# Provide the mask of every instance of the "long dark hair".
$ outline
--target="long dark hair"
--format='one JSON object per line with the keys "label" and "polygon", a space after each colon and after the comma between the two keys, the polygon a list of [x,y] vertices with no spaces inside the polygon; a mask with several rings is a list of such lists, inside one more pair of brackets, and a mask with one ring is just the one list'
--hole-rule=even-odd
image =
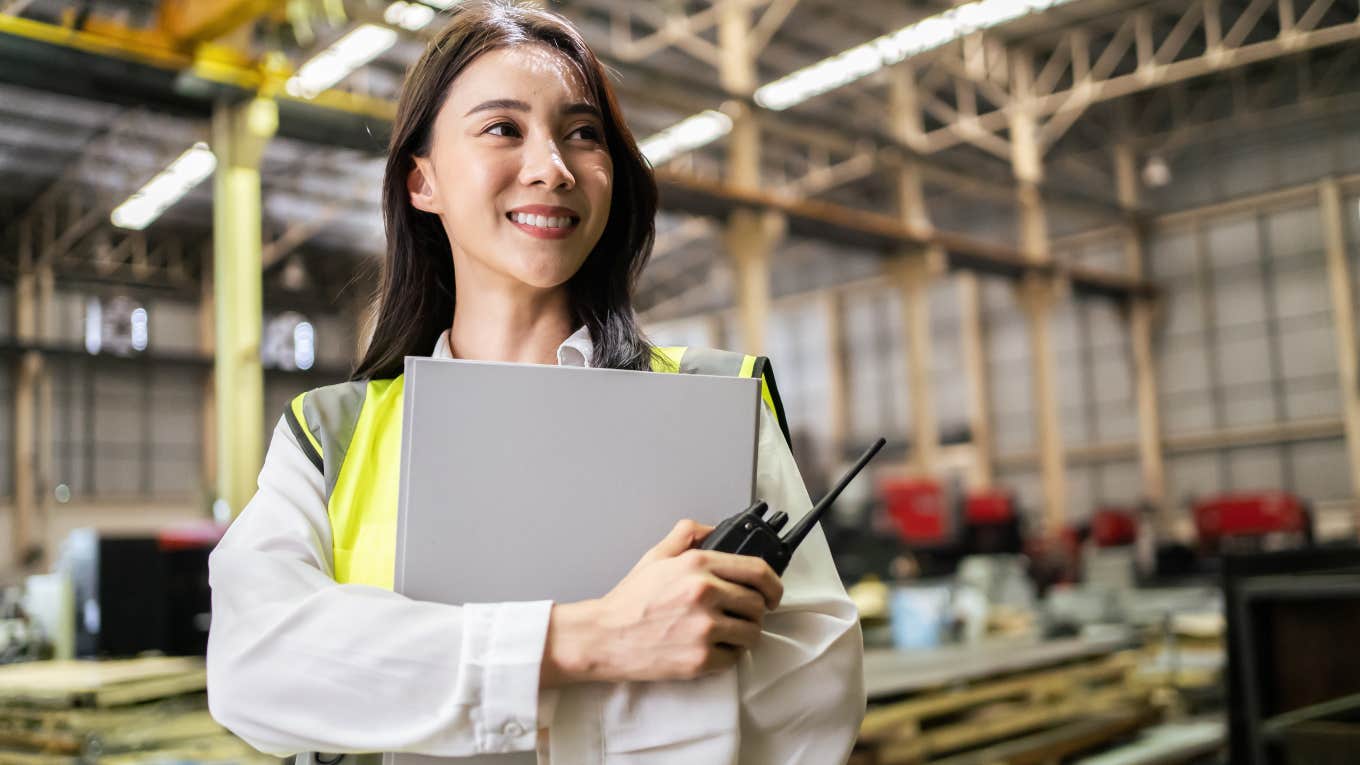
{"label": "long dark hair", "polygon": [[407,74],[398,103],[383,181],[383,212],[388,246],[378,292],[376,324],[364,355],[351,376],[352,380],[390,378],[402,373],[404,356],[428,355],[442,332],[451,326],[455,299],[455,273],[449,241],[437,215],[415,209],[410,203],[407,182],[414,156],[426,156],[431,148],[433,124],[454,79],[478,56],[495,49],[524,44],[547,44],[575,64],[602,114],[604,133],[614,170],[610,215],[598,243],[567,285],[573,324],[587,326],[594,344],[593,367],[646,370],[650,365],[652,350],[637,322],[632,305],[633,288],[653,249],[657,191],[652,171],[625,122],[602,65],[569,21],[552,12],[502,1],[469,3],[455,7],[448,21]]}

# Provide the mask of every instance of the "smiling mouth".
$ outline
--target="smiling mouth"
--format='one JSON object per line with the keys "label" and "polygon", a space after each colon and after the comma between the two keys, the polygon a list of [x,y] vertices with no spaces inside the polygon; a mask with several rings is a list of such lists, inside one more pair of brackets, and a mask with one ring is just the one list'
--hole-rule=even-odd
{"label": "smiling mouth", "polygon": [[580,218],[576,216],[545,216],[511,212],[506,214],[506,218],[512,222],[546,231],[564,231],[572,229],[579,224]]}

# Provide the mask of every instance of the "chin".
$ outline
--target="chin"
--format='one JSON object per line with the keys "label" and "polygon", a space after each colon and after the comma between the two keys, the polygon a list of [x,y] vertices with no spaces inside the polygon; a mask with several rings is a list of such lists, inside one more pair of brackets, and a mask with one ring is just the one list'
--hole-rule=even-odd
{"label": "chin", "polygon": [[555,289],[565,284],[575,274],[576,270],[567,271],[557,268],[525,271],[514,274],[516,279],[532,287],[545,290]]}
{"label": "chin", "polygon": [[540,289],[552,289],[562,286],[578,271],[586,259],[582,258],[570,264],[564,263],[561,258],[533,258],[528,262],[521,263],[512,273],[515,278],[524,283]]}

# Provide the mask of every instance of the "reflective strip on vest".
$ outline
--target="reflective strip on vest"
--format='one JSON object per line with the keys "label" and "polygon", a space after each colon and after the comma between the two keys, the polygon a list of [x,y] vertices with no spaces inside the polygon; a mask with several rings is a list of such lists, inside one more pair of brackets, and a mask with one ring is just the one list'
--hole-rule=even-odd
{"label": "reflective strip on vest", "polygon": [[[399,489],[404,376],[391,379],[349,382],[320,388],[297,396],[285,412],[285,419],[305,454],[323,473],[332,538],[333,577],[338,583],[368,585],[390,590],[393,586]],[[788,430],[772,372],[765,358],[703,348],[683,347],[658,347],[653,356],[653,372],[755,377],[762,378],[762,399],[773,412],[787,440]]]}

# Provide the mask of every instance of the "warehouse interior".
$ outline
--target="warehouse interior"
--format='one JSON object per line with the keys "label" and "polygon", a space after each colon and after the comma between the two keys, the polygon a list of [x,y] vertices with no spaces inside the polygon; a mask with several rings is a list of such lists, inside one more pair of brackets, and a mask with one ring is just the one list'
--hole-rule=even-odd
{"label": "warehouse interior", "polygon": [[[841,577],[861,616],[868,708],[850,763],[1344,763],[1360,733],[1360,665],[1346,647],[1360,621],[1360,373],[1356,333],[1360,256],[1360,2],[1330,0],[552,0],[539,4],[574,23],[604,64],[661,192],[655,246],[634,298],[641,324],[655,344],[720,348],[767,356],[777,373],[795,461],[814,500],[880,435],[888,446],[821,522]],[[202,652],[210,617],[201,606],[208,551],[253,495],[271,432],[298,393],[348,379],[372,331],[372,301],[386,244],[379,194],[401,80],[458,0],[0,0],[0,567],[0,763],[270,761],[213,723],[203,704]]]}

